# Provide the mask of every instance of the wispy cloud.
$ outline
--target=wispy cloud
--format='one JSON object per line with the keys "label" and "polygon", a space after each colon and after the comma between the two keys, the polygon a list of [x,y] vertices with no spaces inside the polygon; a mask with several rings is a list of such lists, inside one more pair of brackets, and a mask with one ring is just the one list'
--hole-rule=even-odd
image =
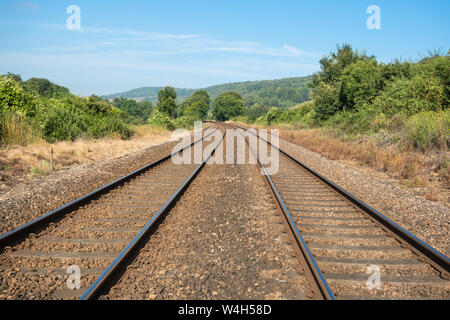
{"label": "wispy cloud", "polygon": [[50,29],[52,33],[57,35],[48,45],[32,46],[19,50],[0,50],[0,72],[14,71],[25,76],[46,76],[54,81],[75,89],[76,93],[89,94],[96,93],[100,94],[123,90],[125,84],[129,88],[147,85],[171,85],[182,87],[198,88],[225,82],[279,78],[310,74],[318,69],[316,61],[321,54],[303,51],[289,44],[271,45],[253,41],[239,41],[219,40],[207,34],[193,33],[178,34],[142,31],[130,29],[86,27],[76,31],[67,30],[64,24],[59,24],[17,21],[0,21],[4,25],[25,25],[38,29]]}
{"label": "wispy cloud", "polygon": [[26,1],[13,1],[8,3],[8,5],[12,7],[21,8],[28,10],[36,10],[40,9],[40,4],[36,2]]}

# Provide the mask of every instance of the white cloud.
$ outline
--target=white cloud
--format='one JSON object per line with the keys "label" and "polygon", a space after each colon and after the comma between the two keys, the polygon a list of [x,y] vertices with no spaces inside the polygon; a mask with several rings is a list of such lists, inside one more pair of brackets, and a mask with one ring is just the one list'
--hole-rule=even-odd
{"label": "white cloud", "polygon": [[27,10],[36,10],[40,8],[40,4],[35,2],[27,1],[11,1],[13,2],[9,2],[9,5],[13,7],[18,7],[23,8]]}

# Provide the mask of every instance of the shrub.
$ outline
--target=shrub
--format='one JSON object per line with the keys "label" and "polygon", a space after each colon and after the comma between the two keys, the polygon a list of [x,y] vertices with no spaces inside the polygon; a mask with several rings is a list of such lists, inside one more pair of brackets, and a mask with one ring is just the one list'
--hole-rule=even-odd
{"label": "shrub", "polygon": [[324,121],[328,119],[341,109],[341,107],[339,104],[339,94],[340,88],[336,85],[330,84],[326,84],[322,82],[318,86],[312,93],[312,98],[314,102],[315,113],[316,119],[320,121]]}
{"label": "shrub", "polygon": [[417,75],[412,79],[402,78],[397,79],[388,85],[386,88],[373,102],[374,108],[389,116],[399,112],[403,112],[410,116],[418,112],[435,110],[434,111],[442,110],[444,106],[444,88],[440,82],[436,77],[427,77],[423,74]]}
{"label": "shrub", "polygon": [[40,136],[40,132],[31,119],[23,115],[6,111],[7,112],[0,112],[0,146],[5,145],[25,145],[28,143],[33,142],[38,140]]}
{"label": "shrub", "polygon": [[48,109],[45,114],[43,114],[39,117],[43,138],[47,141],[51,143],[61,140],[74,140],[83,133],[82,127],[80,123],[80,114],[76,114],[72,109],[57,105]]}
{"label": "shrub", "polygon": [[340,96],[341,104],[350,109],[363,105],[363,104],[371,102],[378,93],[379,89],[378,84],[381,69],[375,59],[364,61],[359,61],[345,68],[341,77],[341,94]]}
{"label": "shrub", "polygon": [[214,100],[213,104],[212,113],[216,120],[221,121],[226,121],[233,117],[243,114],[245,110],[245,104],[240,94],[230,91],[232,92],[226,92],[220,95]]}
{"label": "shrub", "polygon": [[440,149],[444,150],[448,148],[447,142],[448,138],[448,133],[450,129],[450,109],[446,111],[436,112],[427,111],[418,113],[409,119],[406,125],[406,129],[407,141],[419,150],[424,152],[434,148]]}
{"label": "shrub", "polygon": [[155,126],[161,127],[171,131],[176,129],[176,127],[174,123],[170,118],[168,114],[161,112],[157,109],[155,108],[149,118],[148,121],[149,124]]}
{"label": "shrub", "polygon": [[4,111],[17,112],[27,116],[34,117],[36,114],[38,106],[38,101],[30,94],[25,91],[20,84],[11,77],[4,76],[0,76],[0,112]]}

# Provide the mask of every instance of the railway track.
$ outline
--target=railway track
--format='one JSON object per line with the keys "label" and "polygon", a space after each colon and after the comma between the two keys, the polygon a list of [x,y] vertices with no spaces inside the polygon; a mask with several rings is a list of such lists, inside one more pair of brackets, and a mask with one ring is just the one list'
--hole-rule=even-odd
{"label": "railway track", "polygon": [[[283,222],[291,238],[302,268],[299,272],[306,273],[311,289],[310,296],[319,299],[450,299],[449,262],[448,258],[364,203],[268,141],[270,150],[279,151],[280,155],[279,172],[271,176],[265,171],[268,184],[278,202]],[[259,165],[264,169],[264,159],[258,158]],[[244,128],[232,125],[233,128]]]}
{"label": "railway track", "polygon": [[[450,299],[449,259],[330,181],[269,142],[269,151],[280,151],[279,173],[269,175],[264,165],[266,159],[258,157],[253,149],[248,150],[256,155],[279,211],[280,221],[284,226],[299,262],[298,273],[303,274],[310,288],[304,295],[314,299]],[[108,185],[0,237],[0,292],[8,292],[4,298],[23,299],[96,299],[109,290],[120,278],[154,232],[169,210],[207,162],[208,158],[200,164],[187,164],[174,166],[169,155]],[[69,289],[66,280],[74,266],[80,267],[81,287],[75,290]],[[206,141],[200,140],[174,153],[182,153],[197,143],[208,145]],[[208,157],[221,145],[221,141],[213,141],[214,147]],[[223,126],[219,125],[223,140]]]}
{"label": "railway track", "polygon": [[[211,132],[191,144],[108,185],[0,237],[0,292],[7,291],[6,298],[23,299],[94,299],[115,282],[131,260],[138,254],[141,247],[164,218],[164,216],[189,184],[193,180],[220,143],[216,141],[210,142],[204,140]],[[209,143],[215,144],[208,157],[200,164],[189,164],[175,165],[170,160],[173,154],[181,154],[201,142],[205,148]],[[67,287],[77,282],[66,282],[68,275],[80,271],[81,282],[79,287]]]}

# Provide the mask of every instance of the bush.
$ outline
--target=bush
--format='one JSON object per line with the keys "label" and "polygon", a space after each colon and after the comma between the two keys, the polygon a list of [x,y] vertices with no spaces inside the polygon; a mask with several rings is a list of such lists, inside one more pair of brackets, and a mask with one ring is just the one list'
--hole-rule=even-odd
{"label": "bush", "polygon": [[399,112],[403,112],[410,116],[418,112],[425,111],[435,111],[442,110],[444,106],[444,88],[440,82],[436,77],[427,77],[422,74],[416,76],[412,79],[402,78],[397,79],[388,85],[384,91],[374,100],[373,104],[374,108],[387,115],[392,115]]}
{"label": "bush", "polygon": [[381,68],[379,68],[377,61],[374,59],[364,61],[359,61],[345,68],[341,77],[341,93],[340,98],[341,102],[346,108],[351,109],[372,101],[377,94],[380,88],[378,87]]}
{"label": "bush", "polygon": [[418,113],[409,119],[406,125],[406,129],[407,141],[415,148],[424,152],[434,148],[444,150],[448,148],[447,142],[448,138],[448,133],[450,129],[450,109],[446,111],[436,112],[427,111]]}
{"label": "bush", "polygon": [[7,112],[0,112],[0,146],[7,145],[25,145],[28,143],[37,141],[40,137],[40,133],[38,129],[31,119],[23,115],[11,112],[5,111]]}
{"label": "bush", "polygon": [[339,93],[340,89],[337,85],[327,84],[323,82],[318,85],[318,87],[312,92],[312,98],[314,102],[316,119],[319,121],[324,121],[328,119],[332,116],[337,112],[342,109],[339,103]]}
{"label": "bush", "polygon": [[61,140],[75,140],[83,131],[80,122],[80,114],[77,114],[70,109],[63,106],[53,106],[44,114],[39,117],[43,138],[47,141],[51,143]]}
{"label": "bush", "polygon": [[151,125],[164,128],[171,131],[175,130],[176,127],[174,123],[170,118],[168,114],[161,112],[158,109],[154,109],[147,122]]}
{"label": "bush", "polygon": [[12,112],[16,112],[31,117],[35,116],[38,108],[38,102],[36,98],[30,94],[25,91],[20,84],[11,77],[4,76],[0,76],[0,112],[7,111]]}
{"label": "bush", "polygon": [[233,117],[238,116],[243,114],[245,110],[245,104],[242,98],[239,93],[233,92],[227,92],[220,95],[215,99],[213,104],[212,113],[216,120],[221,121],[226,121]]}

